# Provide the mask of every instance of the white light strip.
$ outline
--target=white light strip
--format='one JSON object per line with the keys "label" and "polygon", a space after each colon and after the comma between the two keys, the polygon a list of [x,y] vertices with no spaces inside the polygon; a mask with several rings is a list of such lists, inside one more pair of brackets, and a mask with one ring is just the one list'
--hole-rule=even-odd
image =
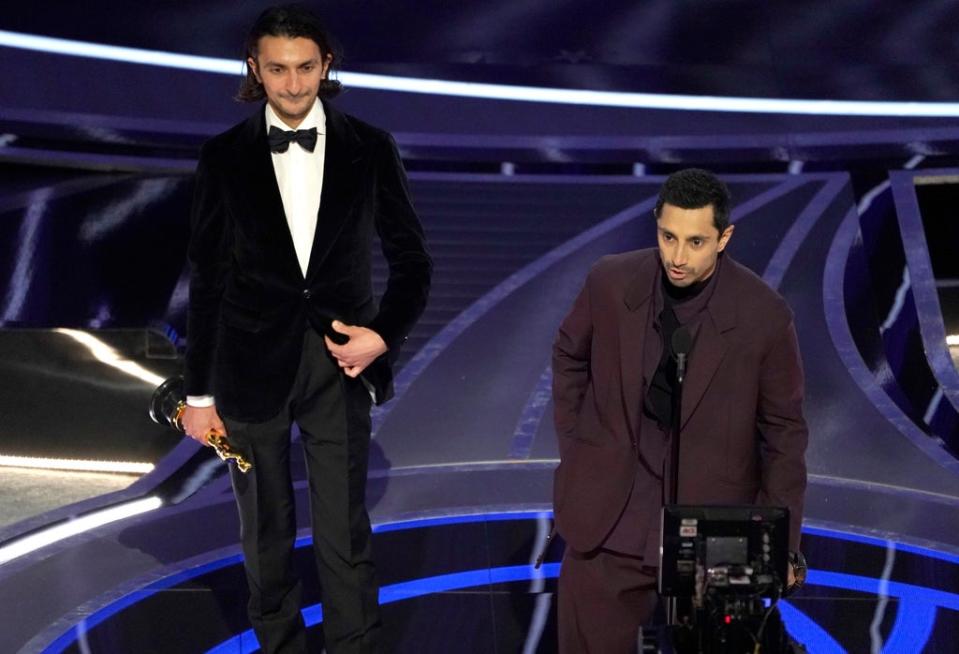
{"label": "white light strip", "polygon": [[146,369],[134,362],[120,357],[116,350],[94,336],[86,332],[70,329],[60,328],[53,331],[67,336],[87,347],[93,356],[103,363],[154,386],[158,386],[164,382],[164,378]]}
{"label": "white light strip", "polygon": [[54,543],[110,523],[121,520],[159,508],[163,501],[157,497],[150,497],[145,499],[134,501],[91,513],[46,529],[14,541],[0,548],[0,565]]}
{"label": "white light strip", "polygon": [[[959,117],[959,102],[893,102],[735,97],[599,91],[477,83],[359,73],[341,72],[338,77],[347,87],[489,99],[577,105],[695,111],[821,115],[869,116]],[[245,65],[235,60],[99,44],[0,30],[0,46],[67,55],[232,75],[245,74]]]}
{"label": "white light strip", "polygon": [[492,99],[564,104],[646,109],[723,112],[825,115],[944,117],[959,117],[959,103],[891,102],[765,98],[670,94],[635,93],[489,84],[344,72],[339,74],[339,79],[348,87]]}
{"label": "white light strip", "polygon": [[946,341],[947,345],[952,346],[959,346],[959,334],[955,334],[953,335],[946,335]]}
{"label": "white light strip", "polygon": [[123,62],[234,75],[244,74],[244,64],[236,60],[182,54],[136,48],[100,44],[0,30],[0,45],[8,47],[42,52]]}
{"label": "white light strip", "polygon": [[154,468],[153,463],[114,461],[70,459],[0,455],[0,466],[50,470],[63,470],[87,472],[136,473],[145,474],[151,472]]}

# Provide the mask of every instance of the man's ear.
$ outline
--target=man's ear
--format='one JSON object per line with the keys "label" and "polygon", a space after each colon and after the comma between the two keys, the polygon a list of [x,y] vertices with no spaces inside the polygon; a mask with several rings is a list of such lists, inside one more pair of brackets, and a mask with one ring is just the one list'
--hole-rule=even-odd
{"label": "man's ear", "polygon": [[730,224],[723,232],[720,237],[718,244],[718,251],[721,252],[724,250],[732,235],[734,231],[734,225]]}
{"label": "man's ear", "polygon": [[322,72],[322,79],[328,79],[329,70],[332,65],[334,57],[332,53],[328,53],[323,57]]}
{"label": "man's ear", "polygon": [[252,71],[257,81],[262,84],[262,80],[260,77],[257,67],[255,59],[250,56],[247,60],[248,69]]}

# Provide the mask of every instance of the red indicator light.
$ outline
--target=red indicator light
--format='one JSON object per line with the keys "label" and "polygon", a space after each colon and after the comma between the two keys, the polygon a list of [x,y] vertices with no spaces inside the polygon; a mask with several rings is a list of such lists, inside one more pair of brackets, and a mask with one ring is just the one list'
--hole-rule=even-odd
{"label": "red indicator light", "polygon": [[727,625],[731,624],[732,620],[732,619],[730,615],[726,615],[724,618],[724,621],[726,625]]}

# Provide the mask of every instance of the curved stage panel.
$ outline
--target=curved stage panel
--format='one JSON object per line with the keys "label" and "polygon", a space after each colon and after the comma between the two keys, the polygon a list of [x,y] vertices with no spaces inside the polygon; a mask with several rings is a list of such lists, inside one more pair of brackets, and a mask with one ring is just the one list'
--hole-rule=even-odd
{"label": "curved stage panel", "polygon": [[[553,545],[541,569],[529,565],[543,545],[549,513],[513,512],[465,515],[378,524],[374,529],[382,587],[380,595],[385,625],[384,640],[391,652],[461,652],[465,653],[555,651],[556,610],[554,600],[561,548]],[[884,642],[883,652],[948,651],[959,628],[958,557],[814,526],[804,534],[805,549],[820,565],[810,570],[808,584],[800,594],[779,603],[788,632],[813,654],[864,651]],[[112,601],[60,635],[42,651],[46,654],[81,654],[92,651],[153,651],[169,653],[243,654],[257,651],[256,640],[235,597],[246,587],[240,555],[213,551],[206,561],[179,570],[175,565],[137,590]],[[304,614],[313,650],[322,651],[322,607],[318,602],[309,536],[297,540],[297,569],[307,582]]]}

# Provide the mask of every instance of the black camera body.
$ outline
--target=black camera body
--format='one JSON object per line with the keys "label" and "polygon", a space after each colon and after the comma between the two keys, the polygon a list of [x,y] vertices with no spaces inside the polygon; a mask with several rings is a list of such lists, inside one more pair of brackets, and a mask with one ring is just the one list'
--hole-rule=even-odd
{"label": "black camera body", "polygon": [[745,506],[693,506],[671,505],[663,508],[659,591],[673,604],[672,623],[668,628],[672,650],[680,654],[751,654],[759,641],[763,653],[787,652],[785,633],[773,607],[785,590],[788,572],[789,512],[786,508]]}

